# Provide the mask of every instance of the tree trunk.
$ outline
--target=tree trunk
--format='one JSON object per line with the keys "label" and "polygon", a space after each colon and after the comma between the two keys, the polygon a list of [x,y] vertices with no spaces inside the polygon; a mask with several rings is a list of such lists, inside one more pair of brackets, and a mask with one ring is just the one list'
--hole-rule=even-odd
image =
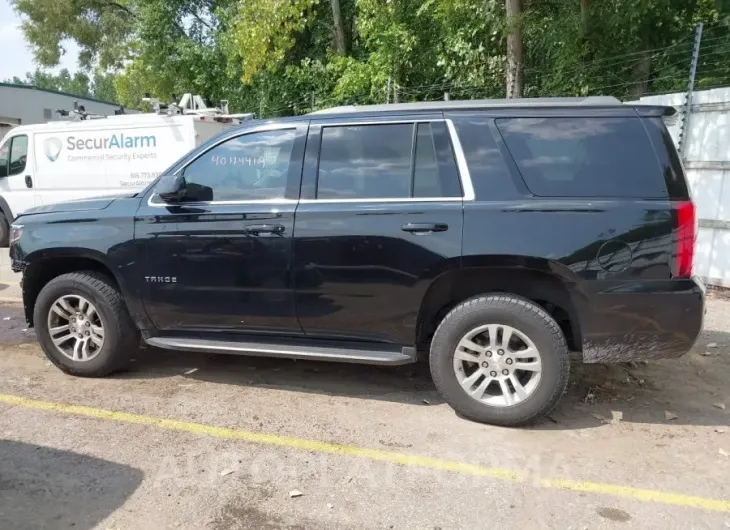
{"label": "tree trunk", "polygon": [[589,14],[589,0],[580,0],[581,31],[582,35],[584,37],[588,36]]}
{"label": "tree trunk", "polygon": [[506,92],[507,98],[518,98],[522,96],[523,90],[523,74],[522,70],[523,54],[523,43],[520,18],[522,13],[522,9],[521,0],[505,0],[506,14],[506,18],[509,28],[509,32],[507,38],[507,61],[506,84]]}
{"label": "tree trunk", "polygon": [[340,5],[340,0],[331,0],[335,32],[335,45],[336,53],[341,56],[345,56],[347,52],[346,45],[344,25],[343,22]]}
{"label": "tree trunk", "polygon": [[650,79],[652,62],[652,57],[650,51],[644,51],[632,68],[632,77],[633,83],[630,90],[630,96],[635,99],[637,99],[648,92],[649,83]]}

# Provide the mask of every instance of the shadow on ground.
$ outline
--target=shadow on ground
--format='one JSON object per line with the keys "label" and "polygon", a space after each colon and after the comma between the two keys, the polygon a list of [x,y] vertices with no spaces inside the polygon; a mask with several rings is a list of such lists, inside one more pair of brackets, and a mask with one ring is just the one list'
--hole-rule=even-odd
{"label": "shadow on ground", "polygon": [[135,468],[71,452],[6,440],[0,440],[0,528],[19,530],[71,528],[75,530],[85,530],[94,528],[124,503],[127,498],[133,494],[142,481],[143,473]]}
{"label": "shadow on ground", "polygon": [[[593,428],[612,418],[612,412],[622,413],[622,422],[647,424],[701,425],[723,427],[730,425],[730,333],[709,330],[703,332],[693,352],[681,358],[634,364],[572,364],[571,382],[560,404],[550,417],[533,428],[540,429],[570,429]],[[290,391],[390,401],[419,406],[445,404],[432,383],[428,366],[424,364],[388,367],[223,355],[184,353],[148,349],[139,352],[127,372],[116,374],[114,378],[131,380],[182,377],[211,383],[277,389]],[[10,320],[0,320],[0,342],[36,348],[33,332],[24,330],[24,322],[19,308],[0,305],[0,319],[10,316]],[[667,413],[677,418],[667,421]],[[724,410],[715,405],[726,405]]]}
{"label": "shadow on ground", "polygon": [[[624,422],[651,424],[672,424],[726,426],[730,421],[730,332],[705,332],[691,354],[681,358],[642,363],[616,364],[592,364],[572,363],[571,383],[560,404],[550,417],[533,428],[540,429],[575,429],[596,427],[612,417],[612,411],[621,412]],[[180,353],[149,349],[139,354],[129,371],[114,376],[123,379],[163,378],[177,376],[213,383],[277,389],[291,391],[391,401],[419,406],[444,404],[432,382],[428,366],[424,364],[388,367],[236,356]],[[666,412],[677,417],[668,421]],[[723,402],[726,406],[725,410],[718,407]],[[707,357],[697,352],[710,352]],[[708,348],[713,342],[718,346]]]}

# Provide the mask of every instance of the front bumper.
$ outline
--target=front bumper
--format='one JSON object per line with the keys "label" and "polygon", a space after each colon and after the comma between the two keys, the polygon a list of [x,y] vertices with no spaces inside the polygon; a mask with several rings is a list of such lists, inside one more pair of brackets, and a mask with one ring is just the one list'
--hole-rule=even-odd
{"label": "front bumper", "polygon": [[619,362],[678,357],[690,351],[702,330],[705,308],[704,300],[706,288],[698,278],[634,283],[619,286],[591,295],[587,301],[588,309],[581,321],[583,360],[588,363],[603,362]]}

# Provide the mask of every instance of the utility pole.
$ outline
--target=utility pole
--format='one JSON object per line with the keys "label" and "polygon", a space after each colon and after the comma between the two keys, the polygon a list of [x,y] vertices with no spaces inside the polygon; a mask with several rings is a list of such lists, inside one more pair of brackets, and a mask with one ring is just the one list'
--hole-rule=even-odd
{"label": "utility pole", "polygon": [[387,81],[386,90],[386,104],[389,104],[390,102],[390,92],[391,82],[391,78],[389,77]]}
{"label": "utility pole", "polygon": [[449,92],[445,92],[444,95],[444,101],[450,101],[450,94]]}
{"label": "utility pole", "polygon": [[682,118],[680,123],[679,140],[678,150],[681,158],[685,159],[686,148],[692,107],[692,101],[694,88],[702,34],[703,28],[703,23],[698,23],[696,29],[694,42],[692,52],[690,67],[690,73],[688,87],[682,111]]}

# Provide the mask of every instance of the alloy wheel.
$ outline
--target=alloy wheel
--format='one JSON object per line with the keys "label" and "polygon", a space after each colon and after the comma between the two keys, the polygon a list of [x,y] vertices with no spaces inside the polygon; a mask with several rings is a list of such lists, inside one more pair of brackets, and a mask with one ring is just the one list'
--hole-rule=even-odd
{"label": "alloy wheel", "polygon": [[542,365],[540,354],[531,339],[523,332],[510,326],[498,324],[490,324],[480,326],[466,333],[459,342],[454,353],[453,366],[455,374],[463,390],[474,399],[491,406],[500,407],[513,406],[526,400],[534,393],[541,379]]}
{"label": "alloy wheel", "polygon": [[62,355],[75,362],[87,362],[95,358],[101,350],[104,344],[104,326],[100,315],[94,305],[85,298],[78,295],[64,295],[56,300],[51,306],[48,315],[48,331],[51,339],[56,348]]}

